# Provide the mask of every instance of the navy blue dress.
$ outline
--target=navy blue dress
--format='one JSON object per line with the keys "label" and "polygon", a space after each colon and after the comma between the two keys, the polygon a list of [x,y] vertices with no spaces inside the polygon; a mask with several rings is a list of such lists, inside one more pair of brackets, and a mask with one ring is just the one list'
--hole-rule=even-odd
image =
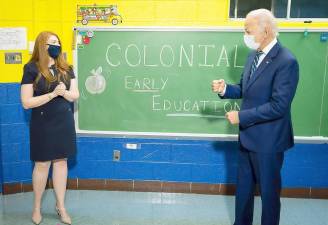
{"label": "navy blue dress", "polygon": [[[47,161],[65,158],[75,155],[76,151],[76,134],[74,122],[72,103],[71,103],[61,96],[57,96],[44,105],[32,109],[32,112],[30,124],[30,159],[33,161]],[[29,62],[24,67],[24,72],[21,84],[34,84],[39,72],[38,68],[34,62]],[[34,87],[34,96],[39,96],[53,91],[58,84],[57,81],[48,85],[44,77],[42,75]],[[54,76],[58,76],[58,72],[54,66],[50,67]],[[75,78],[73,70],[70,70],[69,75],[70,79]],[[70,80],[65,82],[67,89],[70,89]]]}

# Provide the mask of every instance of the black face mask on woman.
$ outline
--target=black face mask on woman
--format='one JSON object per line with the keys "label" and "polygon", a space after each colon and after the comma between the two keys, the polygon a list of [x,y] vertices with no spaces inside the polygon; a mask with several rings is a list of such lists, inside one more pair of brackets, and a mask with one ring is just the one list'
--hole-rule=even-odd
{"label": "black face mask on woman", "polygon": [[48,50],[48,52],[49,56],[55,59],[58,58],[58,57],[61,52],[61,46],[55,45],[49,45]]}

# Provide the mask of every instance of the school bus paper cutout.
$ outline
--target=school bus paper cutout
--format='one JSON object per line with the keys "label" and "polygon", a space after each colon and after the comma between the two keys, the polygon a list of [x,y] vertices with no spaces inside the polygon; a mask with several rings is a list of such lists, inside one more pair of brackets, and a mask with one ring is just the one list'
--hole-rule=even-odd
{"label": "school bus paper cutout", "polygon": [[77,5],[77,23],[83,23],[81,24],[86,25],[90,22],[101,22],[110,23],[113,25],[117,25],[122,22],[122,18],[120,14],[118,13],[117,6],[115,5],[99,5],[93,4],[95,5]]}

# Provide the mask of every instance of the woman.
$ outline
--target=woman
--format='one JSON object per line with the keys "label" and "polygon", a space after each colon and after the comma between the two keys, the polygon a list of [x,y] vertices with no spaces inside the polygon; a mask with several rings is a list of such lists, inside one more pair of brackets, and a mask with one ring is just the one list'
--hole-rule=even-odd
{"label": "woman", "polygon": [[67,179],[67,158],[74,155],[76,151],[76,136],[74,124],[73,112],[71,103],[79,98],[79,93],[75,77],[71,66],[66,62],[62,53],[61,43],[57,35],[51,32],[41,32],[36,39],[32,56],[30,60],[24,67],[24,72],[21,84],[21,100],[24,108],[28,109],[32,108],[32,112],[30,124],[30,159],[35,162],[32,177],[34,196],[34,206],[32,216],[33,223],[40,224],[42,220],[41,209],[41,200],[47,181],[50,165],[53,164],[53,172],[52,176],[54,189],[56,196],[56,210],[62,222],[67,224],[71,224],[71,219],[65,209],[64,203]]}

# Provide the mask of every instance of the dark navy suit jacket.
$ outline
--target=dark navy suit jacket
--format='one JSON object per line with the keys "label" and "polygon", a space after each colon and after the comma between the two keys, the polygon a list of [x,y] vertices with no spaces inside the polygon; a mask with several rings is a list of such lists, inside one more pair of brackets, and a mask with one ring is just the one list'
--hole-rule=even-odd
{"label": "dark navy suit jacket", "polygon": [[284,151],[292,147],[294,143],[293,131],[291,117],[291,104],[296,91],[299,78],[299,67],[297,61],[290,51],[277,42],[265,57],[257,69],[248,82],[251,66],[255,56],[255,51],[250,52],[241,77],[240,83],[236,85],[227,85],[225,95],[221,98],[237,99],[242,97],[242,103],[239,115],[240,122],[239,141],[243,146],[251,151],[267,153],[279,152]]}

